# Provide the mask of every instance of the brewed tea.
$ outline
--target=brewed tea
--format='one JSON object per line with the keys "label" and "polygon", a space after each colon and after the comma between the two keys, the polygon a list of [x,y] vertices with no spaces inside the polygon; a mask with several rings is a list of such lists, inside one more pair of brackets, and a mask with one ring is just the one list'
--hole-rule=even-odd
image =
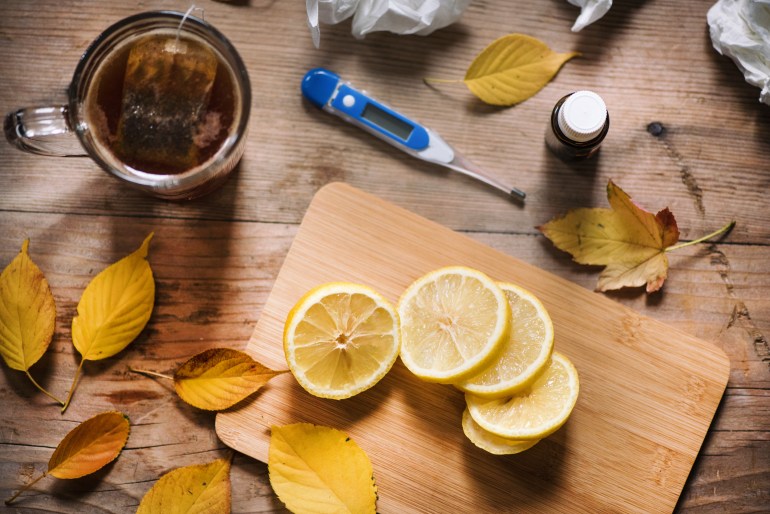
{"label": "brewed tea", "polygon": [[236,103],[233,80],[221,57],[206,45],[192,38],[165,31],[146,35],[118,49],[98,69],[92,84],[87,111],[90,124],[98,142],[107,147],[116,158],[126,165],[139,171],[156,174],[179,174],[204,163],[214,155],[228,136],[235,115]]}

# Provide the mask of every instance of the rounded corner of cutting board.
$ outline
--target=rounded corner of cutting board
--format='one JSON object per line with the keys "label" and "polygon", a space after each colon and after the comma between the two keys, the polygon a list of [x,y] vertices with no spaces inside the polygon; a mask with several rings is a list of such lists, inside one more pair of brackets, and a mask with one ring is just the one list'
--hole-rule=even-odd
{"label": "rounded corner of cutting board", "polygon": [[331,194],[343,193],[353,191],[359,191],[348,183],[342,182],[336,181],[338,182],[331,182],[324,185],[317,190],[313,198],[313,201],[320,198],[321,199]]}
{"label": "rounded corner of cutting board", "polygon": [[231,415],[226,412],[218,412],[215,417],[215,432],[221,441],[231,448],[236,448],[238,445],[238,441],[237,434],[230,429],[229,421],[224,419]]}

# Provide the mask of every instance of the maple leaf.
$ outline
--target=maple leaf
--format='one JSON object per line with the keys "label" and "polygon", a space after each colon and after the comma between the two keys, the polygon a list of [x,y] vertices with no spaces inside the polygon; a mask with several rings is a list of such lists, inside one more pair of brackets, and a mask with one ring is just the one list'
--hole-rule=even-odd
{"label": "maple leaf", "polygon": [[607,194],[611,209],[601,208],[581,208],[570,211],[564,216],[555,218],[544,225],[537,228],[560,249],[571,254],[576,263],[605,266],[597,282],[597,291],[604,291],[646,285],[646,290],[649,294],[660,289],[666,279],[669,266],[667,252],[706,240],[726,232],[734,226],[734,221],[719,230],[700,239],[676,245],[679,238],[679,230],[673,214],[667,207],[654,215],[635,204],[628,194],[610,180],[607,186]]}

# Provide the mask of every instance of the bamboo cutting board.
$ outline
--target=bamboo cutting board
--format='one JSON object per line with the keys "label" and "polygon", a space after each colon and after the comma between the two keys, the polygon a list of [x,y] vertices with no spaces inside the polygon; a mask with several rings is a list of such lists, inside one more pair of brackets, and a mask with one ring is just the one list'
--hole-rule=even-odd
{"label": "bamboo cutting board", "polygon": [[581,393],[570,420],[557,432],[521,455],[495,456],[478,449],[464,437],[460,422],[464,404],[463,395],[452,387],[420,382],[399,361],[379,384],[354,398],[338,401],[315,398],[304,391],[288,373],[274,379],[248,403],[217,416],[217,433],[226,444],[266,463],[271,426],[302,421],[338,428],[348,433],[371,457],[378,489],[378,513],[614,512],[672,512],[726,386],[730,361],[719,348],[659,322],[646,318],[611,300],[495,250],[384,201],[343,184],[332,184],[319,191],[309,208],[278,277],[246,351],[273,369],[286,369],[282,346],[283,323],[290,308],[309,288],[327,281],[350,281],[371,285],[394,303],[408,284],[423,274],[440,266],[460,264],[477,268],[497,280],[515,282],[534,292],[548,309],[555,327],[555,348],[570,357],[580,374]]}

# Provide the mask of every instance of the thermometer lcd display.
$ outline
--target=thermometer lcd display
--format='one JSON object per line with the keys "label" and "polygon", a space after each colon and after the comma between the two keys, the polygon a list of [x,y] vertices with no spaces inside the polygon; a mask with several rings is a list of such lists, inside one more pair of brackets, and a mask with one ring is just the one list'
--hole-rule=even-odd
{"label": "thermometer lcd display", "polygon": [[396,136],[406,141],[414,130],[412,125],[396,117],[371,103],[367,103],[363,110],[361,117],[365,119]]}

